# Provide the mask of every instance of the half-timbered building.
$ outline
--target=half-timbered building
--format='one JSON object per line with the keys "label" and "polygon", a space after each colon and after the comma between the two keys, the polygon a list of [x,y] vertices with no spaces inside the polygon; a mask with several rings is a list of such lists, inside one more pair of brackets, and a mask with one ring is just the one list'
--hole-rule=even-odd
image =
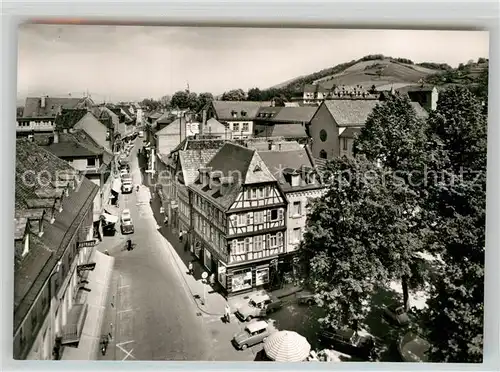
{"label": "half-timbered building", "polygon": [[192,211],[191,215],[193,228],[190,239],[193,245],[194,254],[201,260],[207,271],[215,274],[215,278],[224,289],[228,296],[268,285],[277,272],[278,256],[285,252],[286,214],[286,200],[275,179],[256,150],[232,143],[226,143],[204,167],[199,168],[199,174],[195,182],[189,186]]}
{"label": "half-timbered building", "polygon": [[[298,261],[297,252],[305,230],[309,205],[312,200],[321,196],[324,191],[324,186],[321,182],[312,155],[307,147],[303,147],[296,142],[286,142],[286,147],[278,142],[271,150],[260,150],[259,155],[278,182],[278,186],[286,198],[287,203],[285,248],[278,261],[278,274],[280,283],[292,281],[294,277],[298,276]],[[284,148],[278,151],[276,146]]]}

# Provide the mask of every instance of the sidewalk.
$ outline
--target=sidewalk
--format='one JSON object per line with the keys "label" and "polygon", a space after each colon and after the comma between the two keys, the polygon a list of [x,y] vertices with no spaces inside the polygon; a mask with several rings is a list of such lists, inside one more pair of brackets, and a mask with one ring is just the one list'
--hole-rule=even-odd
{"label": "sidewalk", "polygon": [[114,258],[106,255],[95,250],[92,259],[96,264],[95,270],[89,272],[88,279],[89,284],[86,286],[91,290],[87,296],[88,311],[79,344],[78,348],[65,347],[61,360],[96,360],[99,347],[100,337],[102,324],[109,287],[110,280],[113,272]]}

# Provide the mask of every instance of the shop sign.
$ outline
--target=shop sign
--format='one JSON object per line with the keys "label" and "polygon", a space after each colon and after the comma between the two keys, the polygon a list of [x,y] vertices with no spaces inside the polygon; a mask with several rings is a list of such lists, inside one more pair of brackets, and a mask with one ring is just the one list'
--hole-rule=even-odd
{"label": "shop sign", "polygon": [[95,269],[96,263],[88,263],[90,264],[78,265],[77,267],[77,271],[86,271],[88,270],[93,271]]}
{"label": "shop sign", "polygon": [[96,244],[97,242],[94,238],[93,240],[78,242],[77,243],[77,248],[81,248],[94,247]]}

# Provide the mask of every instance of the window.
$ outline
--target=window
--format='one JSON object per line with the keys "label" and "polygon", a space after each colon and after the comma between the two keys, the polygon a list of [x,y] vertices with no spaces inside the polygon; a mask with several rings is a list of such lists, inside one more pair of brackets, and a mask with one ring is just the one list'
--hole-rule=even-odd
{"label": "window", "polygon": [[327,152],[325,150],[321,150],[319,154],[320,158],[325,159],[327,159]]}
{"label": "window", "polygon": [[266,187],[266,197],[270,197],[271,193],[271,187],[267,186]]}
{"label": "window", "polygon": [[294,243],[298,243],[300,241],[301,233],[301,229],[299,228],[294,228],[291,235],[291,242]]}
{"label": "window", "polygon": [[253,188],[255,189],[252,189],[252,199],[257,199],[257,189]]}
{"label": "window", "polygon": [[239,123],[233,123],[233,131],[239,131]]}
{"label": "window", "polygon": [[255,236],[254,239],[254,252],[258,252],[263,250],[263,237],[261,236]]}
{"label": "window", "polygon": [[260,211],[256,211],[258,212],[254,212],[254,222],[255,224],[259,224],[263,223],[262,213],[264,212]]}
{"label": "window", "polygon": [[299,201],[294,201],[292,207],[292,216],[300,216],[301,214],[301,202]]}
{"label": "window", "polygon": [[251,246],[251,239],[249,238],[245,238],[245,251],[246,253],[250,252],[252,247]]}
{"label": "window", "polygon": [[277,246],[278,245],[278,241],[277,234],[273,235],[268,235],[268,244],[270,248],[273,248]]}
{"label": "window", "polygon": [[264,189],[265,188],[261,187],[259,189],[259,196],[261,199],[264,198]]}
{"label": "window", "polygon": [[247,215],[243,214],[239,214],[241,215],[238,215],[238,226],[245,226],[246,221],[245,216]]}
{"label": "window", "polygon": [[274,221],[278,219],[278,211],[277,209],[273,209],[270,214],[271,216],[271,220]]}
{"label": "window", "polygon": [[87,167],[95,167],[96,165],[96,159],[94,158],[88,158],[87,161]]}
{"label": "window", "polygon": [[323,128],[320,132],[319,136],[321,141],[324,142],[326,141],[327,137],[327,133]]}
{"label": "window", "polygon": [[247,219],[246,223],[248,227],[249,226],[252,224],[252,214],[250,211],[247,215]]}
{"label": "window", "polygon": [[348,140],[347,138],[343,138],[343,150],[346,151],[348,150]]}
{"label": "window", "polygon": [[242,126],[242,131],[247,132],[249,131],[249,123],[243,123]]}

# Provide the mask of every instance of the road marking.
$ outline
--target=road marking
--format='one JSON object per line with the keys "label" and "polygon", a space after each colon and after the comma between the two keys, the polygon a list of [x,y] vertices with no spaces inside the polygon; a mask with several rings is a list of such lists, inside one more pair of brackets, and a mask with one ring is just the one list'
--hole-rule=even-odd
{"label": "road marking", "polygon": [[125,312],[134,311],[137,309],[125,309],[127,310],[122,310],[118,311],[118,314],[124,313]]}
{"label": "road marking", "polygon": [[129,356],[133,358],[134,359],[136,358],[131,354],[134,349],[131,349],[130,352],[128,352],[124,350],[123,350],[126,354],[126,355],[122,360],[122,361],[126,360]]}

